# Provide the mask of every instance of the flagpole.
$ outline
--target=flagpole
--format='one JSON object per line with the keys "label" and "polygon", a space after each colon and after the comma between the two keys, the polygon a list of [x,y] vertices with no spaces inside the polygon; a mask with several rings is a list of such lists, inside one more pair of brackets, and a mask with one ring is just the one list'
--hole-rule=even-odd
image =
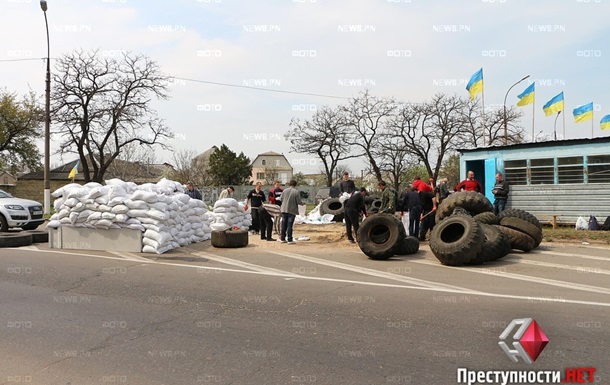
{"label": "flagpole", "polygon": [[485,118],[484,99],[484,88],[483,86],[482,93],[482,122],[483,140],[483,146],[486,146],[486,141],[485,122]]}
{"label": "flagpole", "polygon": [[[566,114],[565,111],[564,112],[563,117],[563,140],[567,139],[566,138],[565,123],[565,118]],[[564,99],[564,111],[565,110],[565,101]]]}
{"label": "flagpole", "polygon": [[532,103],[532,142],[534,142],[535,124],[535,97],[534,95],[534,99]]}
{"label": "flagpole", "polygon": [[594,111],[592,108],[592,120],[591,118],[592,123],[590,124],[592,124],[591,139],[593,139],[594,135]]}

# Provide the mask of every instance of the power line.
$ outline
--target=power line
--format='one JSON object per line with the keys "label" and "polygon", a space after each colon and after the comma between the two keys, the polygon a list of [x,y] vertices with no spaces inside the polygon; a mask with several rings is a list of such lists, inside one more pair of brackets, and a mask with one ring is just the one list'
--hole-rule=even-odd
{"label": "power line", "polygon": [[[0,62],[14,62],[25,61],[42,60],[46,60],[46,56],[45,58],[31,58],[13,59],[1,59]],[[51,59],[53,59],[52,57]]]}
{"label": "power line", "polygon": [[350,99],[345,97],[330,95],[319,94],[290,91],[270,89],[266,88],[248,86],[233,84],[216,82],[201,80],[185,78],[177,77],[173,77],[176,79],[194,82],[201,83],[216,85],[231,87],[243,88],[263,91],[281,93],[301,95],[323,97],[339,99]]}

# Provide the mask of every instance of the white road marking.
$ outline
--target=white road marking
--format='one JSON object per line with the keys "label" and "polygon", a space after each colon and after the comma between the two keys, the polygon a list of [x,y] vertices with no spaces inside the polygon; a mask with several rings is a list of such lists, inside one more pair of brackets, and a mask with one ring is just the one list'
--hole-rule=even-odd
{"label": "white road marking", "polygon": [[132,253],[128,252],[122,252],[108,251],[108,253],[121,257],[122,257],[127,260],[135,261],[140,262],[148,262],[151,260],[150,259],[136,255]]}
{"label": "white road marking", "polygon": [[[584,305],[604,307],[610,307],[610,303],[589,301],[573,300],[562,298],[552,298],[524,296],[511,295],[480,292],[474,292],[470,290],[461,290],[437,287],[437,288],[392,284],[340,279],[304,276],[298,276],[297,279],[330,282],[343,283],[367,286],[408,289],[424,291],[439,292],[444,292],[454,294],[474,295],[478,296],[496,298],[523,300],[530,302],[537,301],[548,303],[564,303]],[[281,277],[285,277],[285,274],[278,274],[270,272],[265,272],[240,270],[194,265],[163,262],[157,262],[151,260],[140,264],[160,265],[172,267],[190,268],[200,270],[220,271],[247,274]],[[134,262],[118,257],[105,256],[49,250],[38,250],[41,252],[53,254],[63,254],[67,255],[106,259],[127,262]],[[18,251],[22,248],[12,248],[12,250]]]}
{"label": "white road marking", "polygon": [[213,254],[205,252],[195,251],[190,251],[190,254],[203,257],[218,262],[226,264],[240,267],[248,269],[255,271],[266,273],[271,273],[275,275],[279,275],[288,277],[293,278],[297,278],[301,275],[293,273],[284,271],[279,269],[271,268],[254,264],[225,257],[220,256]]}
{"label": "white road marking", "polygon": [[589,273],[610,275],[610,270],[603,270],[605,269],[586,267],[561,264],[551,263],[538,261],[528,260],[523,258],[513,257],[506,257],[501,260],[515,261],[521,264],[526,264],[538,266],[549,267],[561,269],[574,270],[580,272],[584,272]]}
{"label": "white road marking", "polygon": [[453,290],[458,290],[473,293],[478,293],[478,291],[461,287],[434,282],[410,277],[406,277],[401,275],[352,265],[322,259],[299,254],[284,252],[277,252],[271,251],[271,253],[286,257],[328,266],[339,269],[351,271],[371,276],[380,277],[386,279],[413,284],[431,288],[441,288]]}
{"label": "white road marking", "polygon": [[[504,278],[524,281],[560,287],[576,290],[592,292],[600,294],[610,294],[610,289],[601,287],[579,284],[572,282],[561,281],[512,273],[488,269],[488,270],[479,269],[473,268],[475,269],[460,269],[460,271],[497,276]],[[456,269],[456,267],[447,266],[429,261],[414,260],[409,262],[415,263],[440,267],[441,268]]]}
{"label": "white road marking", "polygon": [[543,254],[550,255],[563,256],[577,258],[596,260],[610,262],[610,258],[606,257],[589,256],[585,255],[570,253],[565,253],[552,251],[538,250],[536,251],[531,251],[530,253],[535,255],[536,254]]}

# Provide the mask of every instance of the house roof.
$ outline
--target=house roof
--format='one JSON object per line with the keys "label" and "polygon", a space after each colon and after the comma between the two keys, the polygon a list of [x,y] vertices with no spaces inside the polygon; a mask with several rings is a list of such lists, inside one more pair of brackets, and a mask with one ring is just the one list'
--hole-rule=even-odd
{"label": "house roof", "polygon": [[483,147],[479,147],[470,149],[458,149],[458,152],[463,153],[467,153],[481,151],[497,150],[520,149],[531,149],[549,147],[557,147],[578,145],[585,144],[610,143],[610,137],[598,137],[600,138],[570,139],[551,141],[537,142],[521,143],[509,145]]}
{"label": "house roof", "polygon": [[283,154],[271,151],[263,153],[257,155],[257,157],[262,156],[284,156]]}

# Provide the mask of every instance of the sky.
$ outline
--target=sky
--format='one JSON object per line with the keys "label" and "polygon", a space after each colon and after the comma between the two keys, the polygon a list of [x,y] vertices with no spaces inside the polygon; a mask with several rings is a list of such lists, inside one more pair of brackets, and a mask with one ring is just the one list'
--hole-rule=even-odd
{"label": "sky", "polygon": [[[565,124],[565,139],[592,137],[591,122],[575,123],[571,111],[579,105],[594,102],[593,137],[610,136],[598,127],[601,117],[610,113],[610,23],[610,0],[170,0],[47,0],[52,66],[55,59],[78,49],[97,50],[100,56],[117,57],[122,50],[145,54],[157,62],[165,73],[175,77],[169,100],[153,102],[156,109],[176,136],[170,143],[176,150],[191,150],[197,153],[222,144],[253,159],[260,153],[270,151],[284,153],[297,172],[316,173],[322,164],[311,155],[290,153],[290,144],[283,139],[292,118],[309,119],[322,105],[337,106],[367,88],[373,95],[408,102],[423,102],[440,93],[469,96],[465,88],[470,76],[483,67],[485,109],[501,108],[508,89],[526,75],[531,75],[507,94],[507,107],[517,104],[517,95],[533,82],[537,83],[535,106],[518,107],[525,114],[521,123],[527,133],[526,140],[532,141],[532,119],[536,139],[551,138],[556,127],[558,138],[562,138]],[[36,0],[0,0],[0,88],[21,94],[34,90],[43,100],[46,50],[46,35],[43,11]],[[545,117],[541,106],[563,90],[566,110],[555,124],[555,116]],[[355,160],[345,165],[358,175],[364,164]],[[172,163],[171,151],[158,151],[158,160]],[[53,155],[52,164],[73,159]],[[56,150],[59,139],[52,137],[52,150]]]}

